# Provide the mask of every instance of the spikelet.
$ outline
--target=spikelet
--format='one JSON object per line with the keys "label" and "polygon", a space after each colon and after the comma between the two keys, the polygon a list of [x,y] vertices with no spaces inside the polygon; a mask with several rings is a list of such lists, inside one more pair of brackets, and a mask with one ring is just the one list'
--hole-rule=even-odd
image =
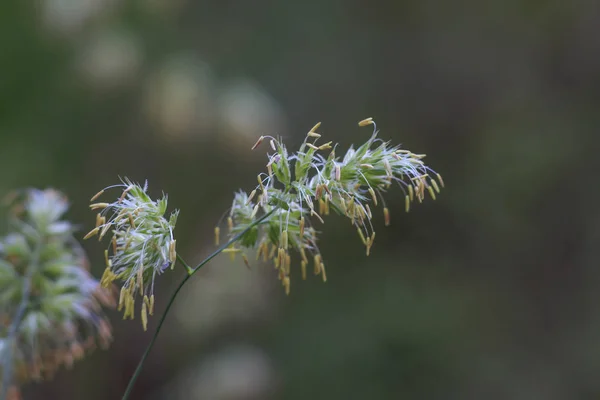
{"label": "spikelet", "polygon": [[[155,278],[160,275],[169,267],[173,269],[177,260],[176,243],[173,233],[179,211],[174,211],[169,217],[165,217],[167,205],[167,196],[155,201],[146,193],[147,185],[142,186],[125,179],[121,185],[111,187],[123,189],[118,200],[112,203],[97,203],[90,205],[91,210],[102,209],[102,217],[96,217],[96,227],[84,238],[89,238],[98,234],[100,240],[109,235],[111,245],[105,255],[105,262],[107,266],[101,281],[105,287],[114,282],[122,283],[118,309],[124,309],[123,317],[133,319],[135,314],[135,296],[141,296],[141,319],[145,330],[147,326],[147,317],[153,313],[153,291]],[[93,202],[108,189],[105,189],[93,196]],[[215,228],[215,241],[218,242],[219,228]]]}
{"label": "spikelet", "polygon": [[[407,190],[405,194],[405,211],[409,211],[413,200],[424,201],[426,191],[434,200],[444,185],[441,177],[423,162],[425,155],[394,147],[377,138],[378,134],[373,118],[366,118],[358,123],[362,127],[373,125],[373,133],[364,143],[356,147],[351,147],[343,157],[336,157],[337,145],[331,142],[316,144],[322,135],[316,131],[322,125],[317,124],[309,130],[298,152],[290,154],[282,142],[269,136],[262,136],[257,143],[269,137],[271,147],[276,153],[268,155],[267,174],[262,173],[257,176],[258,186],[250,190],[250,194],[239,192],[235,194],[228,220],[230,237],[244,230],[261,216],[269,213],[269,217],[243,235],[238,242],[241,248],[257,248],[257,258],[272,262],[283,285],[289,290],[291,256],[294,251],[301,254],[300,266],[302,278],[306,279],[307,253],[315,258],[314,273],[326,279],[324,265],[317,243],[317,233],[313,226],[317,222],[323,223],[332,210],[348,219],[355,228],[369,256],[375,239],[372,208],[382,202],[385,227],[391,225],[390,210],[385,204],[384,195],[394,181]],[[321,153],[330,150],[329,155]],[[256,198],[259,190],[261,195]]]}

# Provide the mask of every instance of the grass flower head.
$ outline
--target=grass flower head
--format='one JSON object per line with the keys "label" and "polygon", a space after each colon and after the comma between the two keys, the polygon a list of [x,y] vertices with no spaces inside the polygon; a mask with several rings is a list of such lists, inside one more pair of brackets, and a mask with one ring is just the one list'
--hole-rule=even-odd
{"label": "grass flower head", "polygon": [[69,206],[63,194],[53,190],[27,190],[12,199],[12,232],[0,239],[0,356],[3,381],[12,383],[12,395],[18,392],[18,386],[27,381],[51,377],[60,365],[70,366],[98,344],[102,347],[107,347],[112,339],[110,325],[102,310],[102,306],[114,306],[115,301],[111,289],[105,289],[90,275],[88,261],[82,249],[73,236],[74,226],[62,218]]}
{"label": "grass flower head", "polygon": [[104,189],[92,198],[92,202],[96,201],[106,190],[114,188],[122,189],[121,195],[110,203],[96,202],[90,205],[90,209],[99,211],[96,220],[96,227],[86,235],[86,239],[97,235],[101,241],[107,234],[111,237],[108,247],[105,251],[106,268],[101,281],[105,287],[117,280],[121,285],[118,308],[124,310],[123,318],[134,318],[136,297],[141,297],[141,318],[144,329],[146,329],[148,314],[152,315],[154,307],[154,285],[156,277],[161,274],[168,268],[173,268],[176,261],[176,243],[173,233],[179,211],[172,212],[167,220],[165,216],[167,209],[167,195],[158,200],[153,200],[147,193],[147,184],[143,186],[125,179],[122,184]]}
{"label": "grass flower head", "polygon": [[229,234],[233,235],[246,229],[259,215],[272,212],[271,216],[254,227],[241,238],[237,247],[232,247],[227,251],[234,254],[249,248],[258,248],[257,257],[272,261],[288,294],[290,290],[290,278],[291,250],[299,254],[302,278],[306,279],[308,263],[312,261],[314,274],[319,275],[326,281],[325,265],[317,245],[317,232],[312,222],[323,224],[331,210],[349,219],[356,229],[368,256],[375,239],[372,209],[381,204],[385,225],[390,225],[390,212],[382,195],[393,185],[398,185],[405,194],[405,212],[409,211],[412,203],[424,201],[427,193],[434,201],[444,184],[441,177],[423,162],[424,154],[416,154],[379,139],[375,123],[371,117],[359,122],[360,127],[373,126],[372,134],[366,142],[356,148],[350,147],[342,158],[336,155],[337,144],[320,142],[319,123],[310,130],[297,152],[290,154],[280,139],[269,136],[261,136],[253,149],[268,141],[272,153],[268,153],[267,172],[257,175],[258,185],[248,194],[242,191],[235,194],[228,218]]}

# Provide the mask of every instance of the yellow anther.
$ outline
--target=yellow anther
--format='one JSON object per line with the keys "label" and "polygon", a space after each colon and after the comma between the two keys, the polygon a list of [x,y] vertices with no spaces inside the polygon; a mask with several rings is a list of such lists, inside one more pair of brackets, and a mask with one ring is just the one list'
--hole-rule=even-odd
{"label": "yellow anther", "polygon": [[439,182],[443,189],[444,186],[445,188],[444,184],[444,180],[443,182],[441,175],[440,174],[436,174],[437,178]]}
{"label": "yellow anther", "polygon": [[280,260],[280,264],[279,262],[280,267],[285,269],[286,265],[287,252],[282,248],[280,248],[278,253]]}
{"label": "yellow anther", "polygon": [[[124,319],[128,316],[132,321],[134,318],[135,304],[135,300],[132,294],[128,292],[126,299],[126,301]],[[131,289],[133,288],[132,286]]]}
{"label": "yellow anther", "polygon": [[111,284],[116,278],[117,276],[112,272],[110,267],[107,267],[104,272],[101,278],[100,282],[101,286],[105,288],[109,288]]}
{"label": "yellow anther", "polygon": [[254,207],[250,217],[251,219],[255,219],[253,218],[255,217],[257,213],[259,208],[259,204],[256,204]]}
{"label": "yellow anther", "polygon": [[351,218],[354,218],[355,206],[355,202],[354,197],[351,197],[349,201],[347,206],[348,214]]}
{"label": "yellow anther", "polygon": [[306,280],[307,268],[307,262],[303,261],[301,261],[301,271],[302,279],[305,280]]}
{"label": "yellow anther", "polygon": [[94,203],[89,206],[91,210],[102,209],[108,208],[107,207],[111,204],[107,203]]}
{"label": "yellow anther", "polygon": [[328,142],[324,144],[319,146],[318,149],[319,150],[327,150],[332,148],[331,143],[333,142],[329,141],[331,142]]}
{"label": "yellow anther", "polygon": [[373,200],[374,205],[377,206],[378,204],[376,194],[374,190],[370,187],[368,190],[371,195],[371,196]]}
{"label": "yellow anther", "polygon": [[314,257],[314,274],[317,275],[321,272],[321,256],[318,254],[317,253]]}
{"label": "yellow anther", "polygon": [[385,169],[388,176],[389,177],[390,177],[394,174],[393,173],[391,166],[387,160],[388,159],[383,159],[384,169]]}
{"label": "yellow anther", "polygon": [[141,319],[144,331],[148,330],[147,329],[148,318],[147,313],[147,306],[145,302],[142,304],[141,315]]}
{"label": "yellow anther", "polygon": [[339,197],[340,204],[341,208],[345,215],[347,215],[347,206],[345,201],[343,197]]}
{"label": "yellow anther", "polygon": [[309,133],[313,133],[320,127],[321,123],[322,122],[319,122],[313,126],[309,132]]}
{"label": "yellow anther", "polygon": [[253,145],[251,149],[253,150],[257,148],[263,141],[264,140],[264,136],[260,136],[256,143]]}
{"label": "yellow anther", "polygon": [[99,236],[99,240],[101,240],[105,235],[107,233],[111,226],[111,224],[105,224],[102,229]]}
{"label": "yellow anther", "polygon": [[290,273],[291,261],[291,257],[288,252],[287,254],[286,252],[285,259],[285,271],[288,276]]}
{"label": "yellow anther", "polygon": [[315,212],[315,211],[311,209],[311,216],[313,216],[313,215],[317,217],[321,223],[324,223],[324,221],[319,214]]}
{"label": "yellow anther", "polygon": [[360,121],[359,121],[358,125],[362,127],[370,125],[374,123],[372,117],[371,117],[364,119]]}
{"label": "yellow anther", "polygon": [[256,189],[252,191],[248,198],[246,202],[246,204],[250,204],[250,203],[256,194]]}
{"label": "yellow anther", "polygon": [[172,240],[169,247],[169,258],[172,264],[174,264],[177,258],[176,247],[176,240]]}
{"label": "yellow anther", "polygon": [[428,191],[433,200],[436,200],[436,197],[435,192],[431,186],[427,186]]}
{"label": "yellow anther", "polygon": [[319,213],[321,214],[325,214],[325,210],[326,206],[325,205],[325,201],[321,198],[318,199],[319,205]]}
{"label": "yellow anther", "polygon": [[130,186],[126,188],[121,195],[118,201],[120,203],[124,200],[128,192],[132,189],[133,189],[133,186]]}
{"label": "yellow anther", "polygon": [[228,253],[230,256],[231,261],[234,261],[235,259],[235,255],[242,250],[239,249],[232,246],[235,246],[232,244],[231,246],[227,248],[222,251],[224,253]]}
{"label": "yellow anther", "polygon": [[118,307],[117,310],[120,312],[122,310],[126,296],[126,291],[125,287],[122,287],[120,291]]}
{"label": "yellow anther", "polygon": [[322,278],[323,282],[326,282],[327,280],[326,272],[325,267],[323,262],[321,262],[320,269],[322,274]]}
{"label": "yellow anther", "polygon": [[107,268],[110,267],[110,261],[108,255],[108,250],[104,250],[105,265]]}
{"label": "yellow anther", "polygon": [[218,246],[220,241],[220,229],[218,226],[214,228],[215,241],[215,245]]}
{"label": "yellow anther", "polygon": [[405,211],[408,213],[410,210],[410,200],[409,195],[406,195],[405,198]]}
{"label": "yellow anther", "polygon": [[94,201],[101,196],[104,192],[104,190],[102,190],[100,191],[93,196],[90,200],[90,202],[93,202]]}
{"label": "yellow anther", "polygon": [[438,193],[440,193],[440,189],[435,180],[431,179],[430,181],[432,186],[433,186],[434,190]]}
{"label": "yellow anther", "polygon": [[142,296],[144,295],[143,290],[144,283],[143,278],[143,271],[144,269],[142,265],[139,269],[138,267],[138,272],[137,276],[138,282],[137,282],[139,289],[141,297]]}
{"label": "yellow anther", "polygon": [[136,227],[136,226],[133,216],[130,214],[129,213],[128,217],[131,227],[135,229]]}
{"label": "yellow anther", "polygon": [[86,240],[98,234],[99,230],[99,227],[96,227],[87,234],[85,235],[84,240]]}
{"label": "yellow anther", "polygon": [[262,191],[264,191],[264,186],[260,175],[257,175],[257,180],[260,186]]}
{"label": "yellow anther", "polygon": [[281,235],[282,248],[283,247],[286,251],[288,248],[288,234],[287,230],[284,230]]}
{"label": "yellow anther", "polygon": [[303,247],[301,247],[300,250],[301,257],[303,262],[308,263],[308,259],[307,259],[305,251]]}
{"label": "yellow anther", "polygon": [[316,186],[315,193],[315,198],[320,199],[322,196],[323,188],[320,184]]}
{"label": "yellow anther", "polygon": [[383,210],[384,218],[384,222],[385,226],[390,226],[391,223],[389,209],[386,207],[385,206]]}
{"label": "yellow anther", "polygon": [[283,279],[283,284],[285,288],[285,292],[287,296],[288,295],[290,294],[290,278],[287,276],[286,275]]}

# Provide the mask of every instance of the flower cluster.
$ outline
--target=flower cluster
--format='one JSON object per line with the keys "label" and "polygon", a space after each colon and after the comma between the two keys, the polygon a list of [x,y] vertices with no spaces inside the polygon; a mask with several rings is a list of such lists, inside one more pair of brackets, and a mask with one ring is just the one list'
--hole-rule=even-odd
{"label": "flower cluster", "polygon": [[112,236],[105,254],[106,268],[101,280],[102,285],[106,287],[116,280],[122,283],[118,306],[119,312],[124,308],[123,318],[134,318],[136,293],[142,298],[141,317],[144,331],[147,327],[148,314],[152,315],[154,307],[154,283],[156,276],[161,274],[169,267],[173,268],[176,261],[176,243],[173,233],[179,211],[172,212],[168,220],[164,217],[167,209],[167,195],[163,196],[160,200],[152,200],[147,193],[147,184],[143,186],[125,179],[121,184],[104,189],[91,198],[92,203],[101,196],[106,189],[121,188],[123,193],[111,203],[94,203],[89,206],[93,210],[99,210],[96,219],[96,227],[86,235],[85,240],[97,235],[101,241],[109,232]]}
{"label": "flower cluster", "polygon": [[3,389],[16,398],[19,386],[26,381],[51,377],[60,365],[70,366],[98,344],[103,348],[107,347],[112,339],[110,325],[102,310],[102,306],[114,306],[115,300],[111,289],[105,289],[90,275],[88,261],[82,249],[73,236],[74,226],[61,218],[68,208],[67,200],[58,192],[53,190],[27,190],[13,197],[11,201],[13,232],[0,239],[0,369],[5,378],[10,375],[11,388]]}
{"label": "flower cluster", "polygon": [[[280,140],[269,136],[261,136],[253,148],[268,140],[273,153],[268,155],[267,173],[258,174],[258,185],[249,195],[243,192],[236,193],[228,218],[229,234],[234,235],[249,227],[262,214],[271,213],[268,218],[253,227],[240,239],[238,248],[235,244],[227,250],[233,254],[241,252],[243,248],[258,248],[257,258],[272,259],[287,294],[290,289],[291,248],[300,254],[301,276],[305,279],[309,256],[313,259],[314,274],[319,275],[326,281],[325,267],[317,245],[317,233],[310,221],[310,216],[323,223],[323,216],[329,215],[330,209],[348,218],[357,231],[369,254],[375,238],[371,208],[381,203],[386,227],[390,222],[390,214],[382,195],[396,182],[405,194],[405,209],[407,213],[414,201],[422,202],[427,192],[433,200],[443,185],[442,177],[423,163],[424,154],[415,154],[398,146],[393,147],[377,137],[378,133],[374,121],[369,118],[359,122],[359,126],[373,125],[373,133],[367,141],[356,149],[351,146],[342,159],[336,156],[336,146],[329,142],[317,144],[321,136],[317,131],[320,122],[311,129],[297,152],[290,154]],[[220,230],[217,226],[215,233],[218,239]]]}

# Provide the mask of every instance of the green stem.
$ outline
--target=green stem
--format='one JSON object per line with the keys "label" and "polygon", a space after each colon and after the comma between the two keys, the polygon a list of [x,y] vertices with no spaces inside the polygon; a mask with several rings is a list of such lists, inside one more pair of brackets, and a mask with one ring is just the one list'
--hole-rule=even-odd
{"label": "green stem", "polygon": [[241,232],[236,235],[201,262],[194,268],[189,267],[188,265],[178,253],[177,258],[184,266],[188,272],[184,278],[179,284],[169,301],[165,310],[161,316],[157,327],[150,342],[147,347],[130,380],[122,398],[122,400],[126,400],[128,399],[141,372],[143,365],[147,358],[156,340],[168,313],[173,303],[179,292],[187,281],[202,267],[212,260],[215,257],[232,244],[238,240],[253,227],[261,223],[269,217],[276,210],[273,209],[252,223]]}
{"label": "green stem", "polygon": [[29,262],[26,273],[24,277],[23,290],[21,301],[16,311],[8,330],[7,339],[8,346],[5,353],[2,358],[1,363],[3,371],[2,377],[2,381],[0,385],[0,400],[6,400],[12,379],[13,355],[12,353],[17,337],[18,330],[25,315],[28,305],[31,293],[31,280],[33,275],[37,268],[40,253],[42,245],[42,238],[40,238],[32,255],[31,261]]}
{"label": "green stem", "polygon": [[177,260],[183,265],[186,270],[187,273],[190,277],[193,273],[193,270],[185,261],[178,252],[177,255]]}

